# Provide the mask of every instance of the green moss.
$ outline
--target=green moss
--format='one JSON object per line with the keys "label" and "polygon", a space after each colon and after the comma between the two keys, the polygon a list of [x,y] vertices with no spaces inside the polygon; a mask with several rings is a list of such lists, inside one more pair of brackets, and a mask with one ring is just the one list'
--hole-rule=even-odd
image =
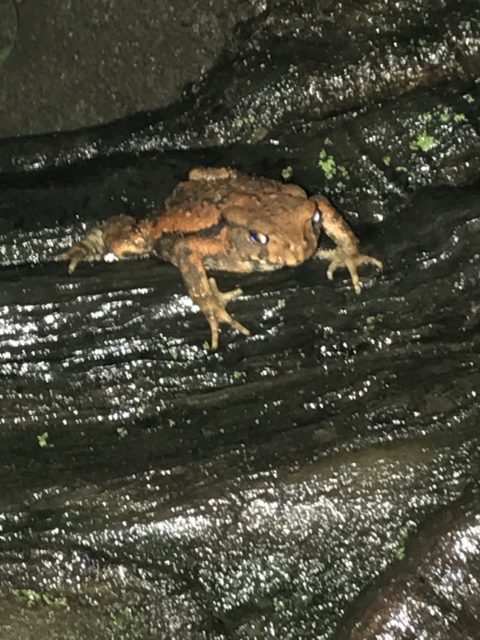
{"label": "green moss", "polygon": [[398,560],[402,560],[404,559],[406,554],[406,550],[404,546],[402,546],[397,549],[395,554]]}
{"label": "green moss", "polygon": [[416,151],[420,150],[425,152],[435,147],[439,144],[438,140],[432,136],[428,134],[426,130],[422,130],[414,140],[410,142],[410,148],[412,151]]}
{"label": "green moss", "polygon": [[452,115],[451,110],[447,109],[449,108],[444,108],[442,112],[440,114],[439,118],[441,122],[446,123],[450,122]]}
{"label": "green moss", "polygon": [[328,154],[326,150],[322,149],[319,154],[318,162],[318,166],[324,173],[327,180],[331,180],[335,176],[337,172],[337,167],[336,162],[333,156]]}
{"label": "green moss", "polygon": [[317,166],[322,170],[327,180],[332,180],[335,176],[340,176],[346,179],[350,178],[350,175],[346,167],[342,165],[337,163],[333,155],[327,153],[326,149],[322,149],[319,154]]}
{"label": "green moss", "polygon": [[385,155],[382,159],[384,164],[387,166],[389,166],[391,162],[391,156],[389,155]]}
{"label": "green moss", "polygon": [[[460,123],[466,120],[465,114],[461,113],[455,113],[451,106],[435,107],[431,112],[426,112],[420,115],[419,119],[424,124],[433,123],[448,124],[452,122]],[[425,129],[420,132],[416,140],[411,142],[410,147],[414,150],[420,149],[423,151],[430,149],[438,143],[432,135],[431,137]],[[466,97],[471,94],[466,94],[464,97],[469,103],[471,101]]]}
{"label": "green moss", "polygon": [[439,116],[440,122],[444,123],[448,123],[452,121],[452,120],[457,123],[465,121],[466,117],[464,113],[456,113],[449,107],[445,107],[441,112]]}
{"label": "green moss", "polygon": [[116,429],[117,433],[121,439],[125,438],[128,434],[128,430],[124,427],[119,427]]}
{"label": "green moss", "polygon": [[[132,611],[131,607],[127,606],[122,610],[120,609],[110,614],[110,619],[108,625],[115,634],[115,638],[123,638],[124,636],[122,632],[126,632],[131,627],[133,618]],[[122,633],[122,636],[117,634]]]}
{"label": "green moss", "polygon": [[250,127],[251,125],[255,124],[256,120],[255,116],[252,114],[246,114],[245,117],[241,117],[234,120],[233,125],[236,129],[242,129],[246,127]]}
{"label": "green moss", "polygon": [[6,2],[0,2],[0,64],[4,62],[9,56],[13,48],[17,33],[17,20],[14,2],[11,0]]}
{"label": "green moss", "polygon": [[419,116],[420,121],[424,123],[427,123],[432,121],[433,119],[433,113],[431,112],[425,112]]}
{"label": "green moss", "polygon": [[289,180],[293,175],[293,170],[292,166],[288,165],[281,171],[281,175],[284,180]]}
{"label": "green moss", "polygon": [[395,549],[395,554],[398,560],[403,560],[406,555],[406,545],[409,533],[407,527],[402,527],[399,531],[399,535],[398,546],[396,550]]}
{"label": "green moss", "polygon": [[7,59],[10,54],[13,47],[7,47],[2,50],[0,50],[0,63]]}
{"label": "green moss", "polygon": [[54,446],[48,443],[48,439],[49,435],[47,431],[46,431],[41,434],[36,435],[38,444],[41,448],[53,447]]}
{"label": "green moss", "polygon": [[47,593],[38,592],[32,589],[13,589],[12,593],[16,596],[24,600],[30,605],[45,605],[51,607],[69,607],[66,598],[62,596],[54,596]]}

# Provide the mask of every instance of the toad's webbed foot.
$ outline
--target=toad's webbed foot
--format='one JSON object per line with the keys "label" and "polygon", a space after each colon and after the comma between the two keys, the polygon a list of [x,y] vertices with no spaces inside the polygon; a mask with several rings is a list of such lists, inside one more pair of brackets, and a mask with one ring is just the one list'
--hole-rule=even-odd
{"label": "toad's webbed foot", "polygon": [[348,269],[356,294],[360,294],[362,286],[358,272],[358,267],[363,264],[372,264],[381,270],[384,267],[381,261],[369,255],[357,252],[349,252],[338,246],[336,249],[326,250],[318,250],[315,255],[317,258],[330,260],[330,264],[327,270],[327,277],[332,281],[335,270],[340,267],[345,267]]}
{"label": "toad's webbed foot", "polygon": [[219,324],[228,324],[236,330],[245,335],[250,335],[250,331],[243,325],[236,320],[227,312],[225,307],[228,302],[237,298],[242,294],[242,290],[238,288],[227,292],[220,292],[214,278],[208,278],[212,296],[208,300],[204,300],[201,305],[202,310],[206,317],[211,329],[211,346],[212,350],[218,349],[219,331]]}

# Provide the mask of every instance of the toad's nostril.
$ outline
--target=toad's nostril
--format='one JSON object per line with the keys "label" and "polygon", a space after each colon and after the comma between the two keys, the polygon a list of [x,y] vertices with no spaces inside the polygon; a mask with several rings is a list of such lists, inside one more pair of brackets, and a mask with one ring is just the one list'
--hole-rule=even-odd
{"label": "toad's nostril", "polygon": [[297,264],[302,261],[301,252],[298,247],[293,244],[289,244],[288,249],[285,256],[282,257],[285,263],[292,266]]}
{"label": "toad's nostril", "polygon": [[296,254],[298,251],[298,247],[295,243],[291,242],[289,242],[288,245],[288,249],[291,253]]}
{"label": "toad's nostril", "polygon": [[302,253],[302,246],[301,244],[297,242],[298,243],[290,243],[290,250],[292,254],[296,256],[300,256]]}

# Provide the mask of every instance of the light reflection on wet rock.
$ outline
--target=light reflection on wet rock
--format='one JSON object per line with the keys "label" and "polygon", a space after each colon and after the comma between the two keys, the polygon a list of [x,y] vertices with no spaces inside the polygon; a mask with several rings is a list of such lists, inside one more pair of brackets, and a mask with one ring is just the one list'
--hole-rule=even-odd
{"label": "light reflection on wet rock", "polygon": [[[2,559],[2,582],[10,586],[2,624],[20,632],[26,621],[15,621],[15,612],[22,603],[22,594],[29,589],[65,600],[65,606],[53,607],[42,623],[43,607],[31,607],[42,615],[34,624],[40,630],[54,619],[62,629],[81,620],[95,633],[112,631],[112,613],[120,611],[127,637],[148,639],[151,622],[161,637],[183,633],[192,638],[208,628],[210,638],[268,637],[270,628],[280,637],[331,638],[339,615],[367,583],[403,551],[407,536],[428,512],[459,497],[474,470],[447,440],[442,441],[424,440],[421,451],[402,444],[389,448],[365,450],[362,454],[331,458],[328,464],[310,464],[297,471],[282,470],[246,473],[243,478],[218,474],[219,468],[227,469],[232,462],[238,472],[243,466],[235,452],[220,456],[214,479],[202,465],[195,470],[192,465],[107,482],[102,487],[86,484],[28,500],[28,510],[16,525],[2,531],[2,547],[10,552]],[[178,499],[192,475],[198,479],[191,498],[180,504]],[[88,612],[93,603],[104,617],[91,624]],[[30,561],[21,560],[20,547],[29,548]],[[35,518],[35,533],[24,527]]]}
{"label": "light reflection on wet rock", "polygon": [[480,589],[478,577],[480,568],[480,521],[478,496],[473,501],[442,513],[419,536],[414,536],[406,551],[407,559],[400,564],[390,583],[369,594],[369,604],[351,630],[340,637],[352,640],[386,640],[393,637],[399,639],[432,637],[448,640],[479,637],[480,619]]}

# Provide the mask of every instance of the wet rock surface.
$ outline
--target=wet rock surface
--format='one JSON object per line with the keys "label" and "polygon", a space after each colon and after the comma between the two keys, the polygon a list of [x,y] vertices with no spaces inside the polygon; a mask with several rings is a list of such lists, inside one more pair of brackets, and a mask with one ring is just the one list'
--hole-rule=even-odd
{"label": "wet rock surface", "polygon": [[[478,495],[470,498],[438,515],[414,541],[414,545],[405,554],[407,558],[398,574],[389,584],[369,593],[368,598],[371,602],[361,614],[361,619],[344,635],[340,634],[339,638],[361,639],[383,637],[404,637],[414,627],[418,637],[478,638],[480,604],[479,599],[478,576],[480,556],[480,524]],[[367,600],[365,596],[359,610],[364,609]]]}
{"label": "wet rock surface", "polygon": [[[241,279],[246,295],[231,307],[236,316],[253,330],[250,339],[224,331],[219,352],[205,350],[208,326],[189,301],[175,268],[151,260],[82,267],[70,277],[64,265],[44,261],[81,229],[64,223],[48,227],[46,206],[72,205],[91,188],[94,210],[103,179],[77,173],[73,182],[3,191],[40,212],[35,224],[22,224],[3,237],[11,264],[2,268],[1,321],[1,497],[0,566],[2,589],[1,637],[109,638],[207,637],[224,638],[269,637],[334,638],[353,601],[388,567],[415,550],[415,531],[439,509],[461,499],[465,490],[478,484],[478,285],[478,186],[425,193],[380,227],[358,226],[364,246],[386,260],[384,275],[369,274],[361,297],[353,295],[346,275],[329,284],[321,263]],[[461,533],[475,560],[443,576],[439,588],[477,598],[476,501]],[[432,613],[429,590],[424,608],[408,618],[404,638],[415,629],[435,629],[438,638],[451,638],[443,600]],[[431,543],[430,556],[439,570],[449,560],[443,545]],[[396,586],[401,568],[390,599],[402,606],[414,596],[403,585]],[[222,277],[225,288],[238,284],[235,276]]]}
{"label": "wet rock surface", "polygon": [[[326,2],[283,5],[249,24],[249,43],[230,54],[250,52],[252,65],[229,81],[220,66],[182,111],[174,108],[146,125],[144,116],[107,128],[0,145],[0,278],[0,438],[0,637],[12,638],[213,638],[366,638],[478,638],[479,591],[479,319],[479,97],[473,71],[478,65],[475,6],[465,3],[429,2],[346,5]],[[204,164],[225,165],[301,184],[310,193],[325,191],[349,218],[367,251],[385,260],[384,273],[366,270],[364,292],[355,297],[345,273],[329,282],[319,261],[265,275],[219,277],[220,288],[244,287],[244,296],[231,304],[232,313],[253,332],[248,339],[225,329],[218,352],[204,348],[210,334],[205,320],[191,302],[174,267],[152,260],[80,266],[73,276],[51,258],[94,223],[119,211],[141,216],[157,208],[190,167]],[[358,68],[341,63],[376,48],[379,40],[408,44],[414,57],[420,55],[422,34],[446,43],[442,58],[457,62],[440,77],[419,71],[414,89],[395,79],[355,95],[343,85],[327,100],[301,104],[289,112],[275,91],[279,116],[268,125],[258,116],[236,128],[229,105],[261,104],[262,90],[281,76],[296,46],[307,62],[315,57],[312,42],[329,50],[336,41],[326,35],[346,27],[359,41],[336,51],[319,81],[328,82],[331,67],[342,68],[355,91],[360,87]],[[263,54],[269,65],[264,78],[254,73]],[[385,57],[396,70],[400,58]]]}

